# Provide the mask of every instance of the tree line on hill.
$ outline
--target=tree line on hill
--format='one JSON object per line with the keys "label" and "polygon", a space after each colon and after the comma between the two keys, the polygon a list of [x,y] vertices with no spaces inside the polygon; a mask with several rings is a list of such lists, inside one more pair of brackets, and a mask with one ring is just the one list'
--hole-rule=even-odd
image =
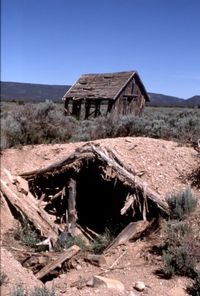
{"label": "tree line on hill", "polygon": [[[49,100],[55,102],[62,102],[62,98],[66,92],[70,87],[70,85],[54,85],[34,84],[28,83],[6,82],[1,82],[1,97],[0,97],[2,101],[31,102],[44,102],[45,100]],[[160,94],[153,93],[149,93],[150,99],[149,106],[168,107],[172,106],[185,107],[200,107],[200,95],[196,95],[192,97],[185,100],[177,97]]]}

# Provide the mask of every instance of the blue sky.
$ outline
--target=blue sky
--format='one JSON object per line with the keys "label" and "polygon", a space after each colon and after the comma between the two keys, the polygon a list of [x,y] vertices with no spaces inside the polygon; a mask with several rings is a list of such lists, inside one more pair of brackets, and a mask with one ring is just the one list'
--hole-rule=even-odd
{"label": "blue sky", "polygon": [[1,81],[25,82],[47,84],[73,84],[82,73],[94,73],[137,70],[148,92],[153,92],[187,98],[200,93],[200,0],[39,0],[1,0]]}

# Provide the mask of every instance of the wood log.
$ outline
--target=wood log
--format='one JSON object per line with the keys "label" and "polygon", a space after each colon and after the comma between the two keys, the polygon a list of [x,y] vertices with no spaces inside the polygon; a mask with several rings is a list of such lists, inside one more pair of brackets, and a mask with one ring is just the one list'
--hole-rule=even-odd
{"label": "wood log", "polygon": [[76,181],[73,179],[71,177],[69,183],[68,188],[69,192],[68,201],[68,223],[69,225],[68,230],[73,237],[74,235],[76,224],[77,219],[76,204]]}
{"label": "wood log", "polygon": [[149,222],[141,220],[142,221],[133,222],[129,223],[117,236],[106,249],[104,252],[106,252],[112,248],[112,249],[116,247],[121,244],[123,244],[130,240],[138,239],[144,231],[148,228],[149,224]]}
{"label": "wood log", "polygon": [[146,182],[145,182],[138,176],[129,168],[125,166],[119,158],[113,151],[109,149],[104,147],[100,147],[100,145],[96,145],[92,143],[86,144],[79,148],[73,153],[68,157],[61,161],[53,164],[48,167],[43,169],[25,173],[20,175],[26,178],[32,178],[40,174],[51,173],[55,170],[59,170],[64,166],[66,166],[76,161],[80,164],[83,160],[88,159],[93,159],[94,157],[101,161],[107,166],[111,167],[117,178],[119,178],[122,182],[126,182],[130,187],[140,191],[146,196],[147,200],[150,199],[154,203],[155,203],[162,213],[167,216],[169,215],[169,209],[167,203],[163,200],[161,196],[149,187]]}
{"label": "wood log", "polygon": [[[141,191],[146,195],[146,198],[148,198],[154,202],[168,217],[169,214],[169,209],[166,202],[163,202],[162,199],[156,192],[149,188],[146,182],[142,181],[142,179],[136,175],[135,175],[128,170],[123,164],[123,166],[109,156],[109,149],[102,148],[100,149],[94,145],[91,145],[93,150],[96,154],[100,155],[103,160],[110,166],[111,166],[116,173],[117,176],[120,180],[120,177],[124,178],[124,182],[125,180],[131,187]],[[113,154],[112,150],[111,153]]]}
{"label": "wood log", "polygon": [[80,250],[80,248],[78,246],[74,245],[68,249],[60,254],[60,256],[54,261],[50,263],[43,268],[37,273],[35,275],[37,279],[41,279],[52,271],[57,267],[63,263],[64,262],[68,260],[78,253]]}
{"label": "wood log", "polygon": [[17,187],[19,192],[23,192],[24,194],[28,195],[29,191],[29,187],[28,183],[25,179],[20,176],[16,176],[15,181],[15,183]]}
{"label": "wood log", "polygon": [[12,189],[8,186],[4,180],[0,179],[1,188],[0,188],[2,192],[4,195],[14,207],[18,211],[22,213],[34,226],[37,230],[39,230],[42,234],[43,235],[52,239],[52,240],[56,240],[57,239],[58,231],[55,226],[50,220],[47,213],[38,207],[36,203],[37,202],[31,194],[30,199],[26,196],[23,194],[17,193]]}
{"label": "wood log", "polygon": [[122,216],[123,215],[127,212],[127,211],[129,208],[133,206],[135,199],[136,201],[136,196],[134,195],[130,195],[128,194],[126,198],[125,204],[124,205],[120,212]]}

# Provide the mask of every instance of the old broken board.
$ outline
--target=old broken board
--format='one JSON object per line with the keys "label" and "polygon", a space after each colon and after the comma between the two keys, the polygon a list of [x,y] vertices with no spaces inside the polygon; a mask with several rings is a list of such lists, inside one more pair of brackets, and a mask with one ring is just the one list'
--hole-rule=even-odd
{"label": "old broken board", "polygon": [[113,248],[130,240],[136,239],[140,237],[143,231],[144,232],[146,230],[150,223],[148,221],[140,220],[142,221],[133,222],[129,223],[118,235],[111,243],[106,249],[104,252],[106,253],[106,252],[112,248]]}
{"label": "old broken board", "polygon": [[[73,165],[79,169],[82,161],[92,159],[97,159],[104,163],[105,168],[111,168],[115,176],[132,188],[142,192],[144,199],[150,199],[160,210],[163,214],[167,216],[169,215],[169,211],[167,203],[163,201],[161,196],[153,190],[138,176],[123,163],[116,154],[110,149],[96,145],[93,143],[87,143],[80,148],[76,149],[76,151],[61,161],[55,163],[47,167],[42,169],[23,173],[20,175],[28,180],[36,178],[38,175],[53,174],[58,171]],[[145,218],[145,212],[144,215]]]}
{"label": "old broken board", "polygon": [[37,279],[41,279],[52,271],[57,267],[67,260],[68,260],[78,253],[80,250],[80,248],[76,245],[74,245],[68,249],[60,254],[60,256],[54,261],[50,263],[43,268],[37,273],[35,275]]}
{"label": "old broken board", "polygon": [[18,192],[14,185],[12,184],[7,185],[7,184],[4,180],[0,179],[1,190],[4,195],[16,209],[17,211],[22,213],[35,227],[35,228],[41,232],[41,234],[54,240],[57,240],[58,230],[54,224],[50,220],[47,213],[42,209],[38,207],[36,199],[34,198],[30,192],[29,193],[28,195]]}

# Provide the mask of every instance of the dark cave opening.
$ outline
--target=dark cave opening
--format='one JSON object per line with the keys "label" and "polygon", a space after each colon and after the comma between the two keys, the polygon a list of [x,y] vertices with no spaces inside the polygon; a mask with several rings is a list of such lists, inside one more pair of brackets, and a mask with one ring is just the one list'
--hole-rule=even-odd
{"label": "dark cave opening", "polygon": [[[37,178],[31,186],[40,192],[40,196],[45,192],[45,199],[47,202],[45,209],[48,213],[56,216],[56,223],[61,223],[66,221],[65,216],[67,205],[68,194],[67,185],[71,177],[76,181],[76,209],[78,218],[77,223],[84,229],[88,228],[100,234],[105,232],[106,228],[115,236],[126,227],[129,223],[143,219],[143,207],[144,199],[143,192],[137,191],[129,185],[121,181],[117,176],[108,178],[106,178],[106,166],[103,162],[93,159],[89,161],[83,160],[78,171],[72,168],[63,170],[51,175],[46,176],[42,175]],[[147,200],[147,211],[146,216],[149,221],[160,214],[156,203],[148,199]],[[127,210],[126,214],[122,215],[120,212],[124,205],[128,194],[133,194],[137,196],[137,200],[134,204],[134,209],[131,208]],[[50,196],[54,196],[65,187],[65,195],[54,199]]]}
{"label": "dark cave opening", "polygon": [[[100,166],[98,166],[94,163],[87,167],[83,167],[79,173],[77,179],[77,187],[76,206],[78,217],[78,222],[83,228],[87,227],[98,233],[103,233],[105,229],[109,229],[112,233],[112,234],[117,235],[129,222],[143,219],[142,218],[142,213],[140,212],[138,207],[136,207],[134,216],[132,215],[133,211],[127,211],[127,215],[121,215],[120,211],[123,207],[127,196],[130,192],[131,188],[125,185],[117,178],[105,179],[103,171]],[[133,194],[135,190],[133,188],[132,192]]]}

